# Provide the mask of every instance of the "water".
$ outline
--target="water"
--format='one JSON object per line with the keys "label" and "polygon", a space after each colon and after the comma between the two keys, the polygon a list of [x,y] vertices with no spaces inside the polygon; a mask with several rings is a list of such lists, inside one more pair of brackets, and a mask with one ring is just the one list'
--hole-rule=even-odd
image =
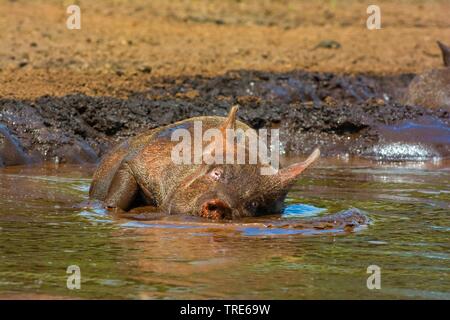
{"label": "water", "polygon": [[[98,208],[83,209],[78,205],[87,199],[87,193],[93,168],[72,166],[15,167],[0,169],[0,298],[125,298],[140,299],[201,298],[309,299],[314,298],[355,299],[403,299],[407,298],[450,299],[450,253],[449,246],[450,224],[450,162],[383,163],[358,160],[334,161],[322,159],[314,168],[306,172],[288,196],[287,202],[290,206],[284,213],[285,219],[326,214],[353,207],[365,210],[373,223],[358,232],[337,234],[324,232],[314,235],[297,234],[277,229],[264,229],[248,220],[245,224],[199,224],[184,222],[171,223],[167,221],[149,223],[114,219]],[[381,269],[381,290],[369,290],[366,285],[368,265],[378,265]],[[66,286],[68,265],[79,265],[82,281],[80,290],[69,290]]]}

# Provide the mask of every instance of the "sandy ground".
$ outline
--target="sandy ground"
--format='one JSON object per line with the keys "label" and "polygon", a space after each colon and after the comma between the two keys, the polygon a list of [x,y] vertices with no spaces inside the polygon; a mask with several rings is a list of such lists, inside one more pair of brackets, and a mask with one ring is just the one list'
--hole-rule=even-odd
{"label": "sandy ground", "polygon": [[[61,96],[76,92],[97,96],[125,97],[131,93],[147,89],[150,80],[159,77],[172,77],[197,75],[216,76],[231,70],[245,69],[278,72],[298,69],[342,73],[367,73],[384,74],[417,73],[442,64],[435,40],[450,42],[450,1],[376,1],[381,9],[382,29],[370,31],[366,28],[367,3],[362,1],[268,1],[264,0],[234,1],[147,1],[141,0],[113,1],[0,0],[0,98],[32,99],[45,95]],[[81,7],[81,30],[67,30],[66,25],[66,7],[74,1]],[[340,48],[327,48],[317,44],[330,39],[340,44]]]}

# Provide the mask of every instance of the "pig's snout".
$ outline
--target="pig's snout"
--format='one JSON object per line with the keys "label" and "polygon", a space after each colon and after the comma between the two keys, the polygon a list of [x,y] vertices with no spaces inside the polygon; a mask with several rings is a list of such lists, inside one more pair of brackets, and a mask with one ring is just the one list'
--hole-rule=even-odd
{"label": "pig's snout", "polygon": [[224,201],[216,198],[215,199],[211,199],[206,201],[201,205],[201,209],[200,216],[207,218],[219,220],[220,219],[228,219],[232,218],[232,211],[231,207]]}

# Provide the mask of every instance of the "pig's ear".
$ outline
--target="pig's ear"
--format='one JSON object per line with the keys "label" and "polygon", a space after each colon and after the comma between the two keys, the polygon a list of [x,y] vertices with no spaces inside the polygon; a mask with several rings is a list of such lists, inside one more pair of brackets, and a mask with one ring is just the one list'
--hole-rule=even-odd
{"label": "pig's ear", "polygon": [[320,157],[320,151],[317,147],[312,153],[304,162],[296,163],[286,168],[282,169],[279,171],[279,175],[281,179],[282,185],[287,185],[295,181],[296,178],[308,167]]}
{"label": "pig's ear", "polygon": [[[215,142],[207,146],[203,153],[203,157],[208,156],[213,156],[213,152],[223,152],[223,156],[225,157],[227,152],[231,152],[235,149],[234,140],[228,145],[229,141],[227,139],[227,134],[226,130],[228,129],[235,130],[236,126],[236,115],[238,110],[238,106],[236,105],[231,108],[231,109],[227,117],[220,125],[218,129],[220,133],[219,136],[214,138]],[[220,144],[219,145],[216,139],[221,139]],[[221,150],[219,151],[215,149]]]}
{"label": "pig's ear", "polygon": [[443,60],[445,66],[450,67],[450,47],[449,47],[445,45],[442,42],[438,41],[437,42],[442,52]]}
{"label": "pig's ear", "polygon": [[236,146],[234,142],[236,140],[230,141],[227,138],[227,134],[226,130],[228,129],[235,130],[236,128],[237,112],[239,108],[238,105],[234,105],[231,109],[227,117],[221,125],[219,129],[222,133],[223,139],[223,149],[224,153],[231,152],[235,152],[236,150]]}
{"label": "pig's ear", "polygon": [[224,134],[225,132],[225,130],[228,129],[232,129],[234,130],[236,126],[236,115],[239,108],[238,105],[234,105],[231,109],[225,121],[221,124],[220,129]]}

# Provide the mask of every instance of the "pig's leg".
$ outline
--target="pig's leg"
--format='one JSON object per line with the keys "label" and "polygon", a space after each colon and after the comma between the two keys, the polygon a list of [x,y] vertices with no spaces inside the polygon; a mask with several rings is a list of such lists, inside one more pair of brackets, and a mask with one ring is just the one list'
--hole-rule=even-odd
{"label": "pig's leg", "polygon": [[162,211],[158,208],[153,206],[142,206],[144,207],[140,207],[134,208],[132,209],[127,212],[120,212],[119,215],[120,218],[125,218],[135,220],[145,220],[143,221],[151,220],[155,220],[167,217],[167,213]]}
{"label": "pig's leg", "polygon": [[139,189],[138,185],[128,165],[124,162],[118,170],[115,175],[111,182],[105,202],[106,206],[110,208],[119,208],[125,211],[129,209],[136,197]]}

